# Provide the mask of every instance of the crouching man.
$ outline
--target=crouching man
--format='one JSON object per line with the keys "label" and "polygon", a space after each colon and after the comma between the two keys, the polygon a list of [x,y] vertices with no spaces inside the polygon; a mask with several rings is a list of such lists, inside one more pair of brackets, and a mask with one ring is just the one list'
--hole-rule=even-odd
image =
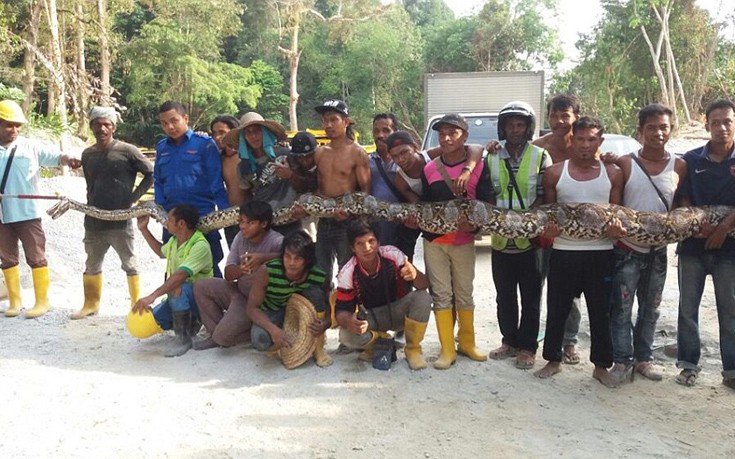
{"label": "crouching man", "polygon": [[144,337],[135,332],[136,322],[150,322],[151,305],[162,295],[167,295],[166,299],[153,309],[152,313],[156,323],[162,330],[173,329],[177,338],[165,354],[167,358],[183,355],[192,347],[192,338],[201,326],[193,325],[193,319],[198,323],[198,312],[193,294],[193,283],[199,279],[213,277],[213,260],[209,244],[206,238],[196,227],[199,219],[197,209],[190,205],[176,205],[169,211],[166,228],[172,236],[165,244],[157,240],[148,229],[149,216],[138,218],[138,227],[147,243],[156,254],[167,260],[166,281],[149,295],[137,300],[128,319],[128,328],[133,336]]}
{"label": "crouching man", "polygon": [[[388,337],[387,332],[404,330],[406,339],[405,354],[409,367],[414,370],[426,368],[427,364],[422,355],[421,342],[424,337],[431,310],[431,297],[427,291],[428,281],[425,275],[411,264],[404,253],[392,246],[380,246],[375,228],[363,220],[350,221],[347,227],[347,237],[354,256],[343,266],[338,275],[338,287],[336,307],[336,319],[340,327],[340,341],[349,348],[365,349],[360,358],[372,360],[372,349],[379,337]],[[409,285],[413,285],[415,291],[409,291]]]}
{"label": "crouching man", "polygon": [[327,289],[328,283],[324,271],[316,265],[315,243],[303,229],[290,234],[284,238],[280,257],[270,261],[258,268],[249,293],[246,310],[248,316],[253,323],[251,330],[251,339],[254,349],[271,352],[290,347],[291,343],[283,328],[286,306],[292,294],[297,293],[308,299],[315,307],[318,317],[308,328],[317,339],[314,357],[317,365],[323,367],[331,365],[332,360],[324,349],[325,331],[332,325],[326,310]]}
{"label": "crouching man", "polygon": [[278,257],[282,246],[283,236],[271,228],[273,213],[271,206],[266,201],[251,200],[240,206],[239,232],[232,242],[224,273],[224,279],[215,278],[199,280],[194,286],[194,295],[201,317],[201,321],[210,337],[193,343],[194,350],[204,350],[222,346],[227,347],[248,341],[252,324],[246,313],[247,298],[258,267],[268,261]]}

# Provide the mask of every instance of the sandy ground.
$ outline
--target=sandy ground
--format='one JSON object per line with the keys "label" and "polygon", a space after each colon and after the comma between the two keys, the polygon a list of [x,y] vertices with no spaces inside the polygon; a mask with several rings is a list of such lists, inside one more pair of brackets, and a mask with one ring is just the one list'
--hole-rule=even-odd
{"label": "sandy ground", "polygon": [[[327,347],[336,363],[322,370],[310,362],[291,372],[247,346],[188,353],[180,358],[166,359],[161,354],[171,336],[162,335],[141,342],[125,333],[124,318],[129,306],[125,278],[114,253],[106,258],[102,314],[83,321],[70,321],[67,316],[82,305],[82,215],[71,211],[58,220],[45,219],[52,284],[52,311],[38,320],[0,318],[0,457],[129,458],[135,457],[210,458],[252,457],[277,458],[370,458],[384,456],[416,458],[473,457],[733,457],[735,453],[735,392],[721,385],[717,322],[711,284],[702,305],[703,369],[696,387],[687,388],[674,384],[675,362],[658,350],[655,358],[665,369],[664,382],[652,382],[640,378],[615,390],[607,389],[591,378],[592,366],[588,361],[589,338],[585,313],[581,338],[582,365],[568,366],[550,381],[543,381],[505,361],[473,362],[461,356],[450,370],[409,371],[401,353],[391,372],[382,372],[356,360],[355,354],[335,355],[337,332],[329,331]],[[487,351],[499,344],[488,248],[478,247],[475,291],[478,346]],[[658,329],[675,334],[678,290],[673,256]],[[138,237],[137,242],[143,277],[143,294],[150,292],[162,279],[163,265]],[[69,177],[44,180],[45,191],[57,191],[78,199],[84,199],[83,179]],[[432,319],[423,348],[430,361],[438,355],[439,345]],[[25,265],[22,272],[24,302],[30,308],[33,298],[29,272]],[[657,346],[673,342],[673,338],[659,337]]]}

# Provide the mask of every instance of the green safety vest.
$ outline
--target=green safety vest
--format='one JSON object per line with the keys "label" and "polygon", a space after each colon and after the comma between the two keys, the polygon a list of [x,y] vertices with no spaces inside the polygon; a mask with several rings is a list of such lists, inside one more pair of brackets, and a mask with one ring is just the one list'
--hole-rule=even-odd
{"label": "green safety vest", "polygon": [[[209,243],[201,231],[195,230],[191,237],[187,240],[181,248],[182,250],[182,259],[178,261],[184,260],[188,257],[189,253],[194,245],[200,242],[205,242],[208,246]],[[203,278],[213,278],[213,267],[210,267],[209,271],[203,272],[195,273],[185,281],[191,283]],[[173,247],[169,247],[166,254],[167,260],[167,277],[173,274],[174,269],[171,265],[171,258],[169,255]]]}
{"label": "green safety vest", "polygon": [[[525,210],[536,199],[539,174],[545,150],[535,146],[529,142],[523,152],[519,168],[515,175],[516,181],[520,190],[523,203],[522,207],[514,186],[512,194],[512,203],[509,187],[512,187],[509,171],[507,169],[505,160],[501,159],[500,154],[487,155],[486,164],[489,169],[491,181],[493,185],[496,202],[496,206],[500,208],[519,210]],[[494,233],[491,237],[491,247],[496,250],[504,250],[508,244],[508,239]],[[530,240],[526,238],[514,239],[514,244],[518,249],[523,250],[531,246]]]}

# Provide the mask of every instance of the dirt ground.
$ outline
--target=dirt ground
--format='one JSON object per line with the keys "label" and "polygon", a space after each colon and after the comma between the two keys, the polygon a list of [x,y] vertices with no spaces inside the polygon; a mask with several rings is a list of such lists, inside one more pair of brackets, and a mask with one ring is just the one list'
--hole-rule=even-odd
{"label": "dirt ground", "polygon": [[[662,383],[638,379],[617,389],[607,389],[591,378],[592,366],[588,361],[589,337],[585,312],[580,339],[583,362],[544,382],[504,361],[473,362],[461,356],[451,370],[410,371],[401,352],[391,371],[381,372],[356,359],[355,354],[335,355],[337,332],[329,331],[327,347],[336,361],[330,368],[318,369],[311,361],[291,372],[247,346],[188,353],[170,360],[161,355],[171,335],[138,341],[126,333],[123,321],[128,309],[127,288],[117,255],[109,254],[104,269],[103,307],[99,316],[72,323],[67,316],[82,305],[83,235],[81,214],[70,212],[57,220],[46,219],[53,310],[37,320],[0,318],[0,457],[127,458],[137,457],[204,458],[370,458],[382,456],[418,458],[472,457],[735,457],[735,392],[721,385],[717,322],[711,284],[701,304],[702,370],[697,386],[688,389],[674,383],[675,361],[656,350],[656,361],[666,369]],[[488,248],[478,247],[475,286],[477,340],[480,348],[488,350],[500,344]],[[657,347],[674,342],[678,293],[675,259],[672,255],[659,329],[670,335],[657,337]],[[144,295],[161,283],[164,266],[137,237]],[[56,191],[77,199],[84,199],[83,179],[70,176],[44,180],[44,192]],[[438,356],[439,346],[432,318],[423,347],[429,361]],[[22,267],[25,306],[32,306],[33,294],[28,267]]]}

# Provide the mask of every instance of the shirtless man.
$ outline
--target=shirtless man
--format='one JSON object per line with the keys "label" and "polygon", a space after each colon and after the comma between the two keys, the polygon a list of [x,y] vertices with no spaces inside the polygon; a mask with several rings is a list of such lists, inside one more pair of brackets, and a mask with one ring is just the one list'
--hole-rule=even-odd
{"label": "shirtless man", "polygon": [[[607,371],[613,363],[609,305],[614,265],[613,239],[626,235],[619,219],[613,219],[606,229],[606,236],[593,240],[576,240],[561,235],[558,226],[549,223],[542,235],[554,239],[549,271],[547,301],[547,320],[543,356],[549,362],[541,369],[534,373],[538,378],[549,378],[561,371],[564,324],[569,314],[573,298],[580,292],[584,293],[590,320],[591,348],[590,359],[595,366],[593,377],[608,387],[615,387],[618,381]],[[544,203],[586,202],[604,204],[621,204],[624,184],[622,172],[616,165],[606,165],[597,158],[597,152],[603,140],[604,127],[599,120],[583,116],[573,125],[572,154],[571,158],[548,168],[544,175]]]}
{"label": "shirtless man", "polygon": [[[218,115],[210,122],[210,129],[211,135],[220,151],[220,156],[222,167],[222,176],[230,205],[235,206],[241,205],[245,199],[245,194],[239,185],[238,167],[240,160],[236,149],[226,147],[222,141],[225,135],[233,129],[238,127],[239,121],[235,117],[228,115]],[[224,231],[228,247],[231,247],[235,237],[239,231],[239,226],[237,224],[224,228]]]}
{"label": "shirtless man", "polygon": [[[336,197],[350,192],[361,191],[369,193],[371,189],[371,178],[367,152],[354,141],[353,122],[349,115],[348,106],[342,100],[329,100],[314,109],[322,116],[323,127],[331,143],[317,148],[315,155],[318,180],[318,194],[327,197]],[[317,265],[324,270],[330,282],[333,276],[333,265],[336,257],[340,269],[351,258],[352,254],[346,232],[346,213],[336,218],[320,218],[317,229],[316,251],[317,255]]]}
{"label": "shirtless man", "polygon": [[557,163],[569,159],[572,155],[572,126],[579,117],[579,102],[575,96],[560,94],[553,97],[546,106],[546,112],[549,118],[549,126],[550,132],[533,141],[533,144],[549,152],[552,162]]}

